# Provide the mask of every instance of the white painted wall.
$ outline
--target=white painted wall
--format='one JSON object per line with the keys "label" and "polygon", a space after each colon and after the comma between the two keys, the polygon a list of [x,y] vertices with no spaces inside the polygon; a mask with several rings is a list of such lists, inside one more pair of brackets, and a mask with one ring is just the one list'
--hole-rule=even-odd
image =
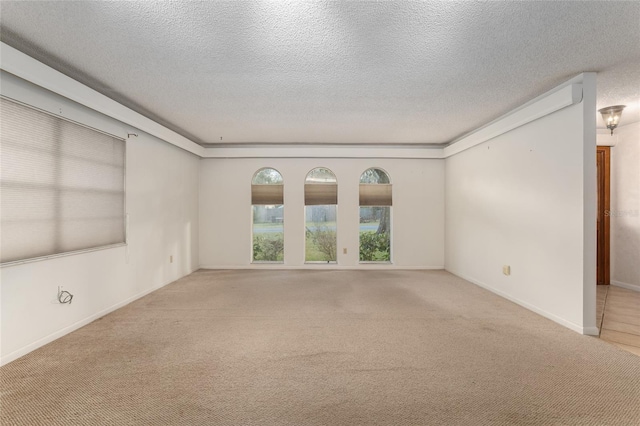
{"label": "white painted wall", "polygon": [[[123,137],[129,132],[138,133],[139,137],[127,139],[126,198],[129,221],[128,246],[3,267],[0,272],[0,319],[1,325],[0,351],[1,363],[6,363],[77,328],[138,297],[190,273],[198,267],[198,207],[199,161],[198,157],[152,136],[3,72],[0,89],[2,94],[104,131]],[[57,288],[60,285],[75,295],[71,305],[61,305],[56,300]],[[169,263],[169,255],[174,255],[174,263]]]}
{"label": "white painted wall", "polygon": [[[595,75],[586,73],[583,83],[584,97],[583,102],[562,109],[446,159],[446,269],[451,272],[520,304],[579,332],[590,334],[597,332],[595,321]],[[511,276],[505,276],[502,272],[503,265],[511,265]]]}
{"label": "white painted wall", "polygon": [[616,142],[611,149],[611,279],[611,283],[640,291],[640,143],[640,123],[636,122],[619,128],[615,130]]}
{"label": "white painted wall", "polygon": [[[381,159],[297,158],[201,159],[200,202],[200,264],[207,268],[287,267],[351,268],[355,267],[370,268],[383,267],[406,268],[443,268],[444,261],[444,161],[435,159]],[[328,167],[336,174],[338,182],[338,265],[304,265],[304,179],[310,170],[318,166]],[[358,265],[359,178],[362,171],[374,166],[387,170],[393,182],[392,239],[392,265]],[[285,222],[285,262],[278,265],[251,264],[251,211],[250,188],[253,173],[263,167],[272,167],[280,171],[284,178]],[[343,254],[343,248],[347,248],[347,255]]]}
{"label": "white painted wall", "polygon": [[[128,246],[5,267],[0,270],[0,363],[6,363],[202,266],[217,268],[283,267],[288,268],[442,268],[446,264],[447,269],[576,330],[588,333],[595,325],[595,272],[595,79],[586,82],[585,100],[444,159],[439,149],[417,153],[424,158],[394,158],[410,152],[404,147],[402,154],[372,153],[372,147],[348,149],[352,158],[314,154],[297,158],[243,158],[200,158],[151,135],[3,72],[1,94],[113,134],[139,133],[127,143],[127,207],[129,223]],[[370,167],[379,167],[390,173],[394,186],[392,265],[358,264],[358,185],[360,173]],[[250,184],[254,171],[266,166],[278,169],[285,178],[285,263],[281,265],[251,265],[251,227]],[[319,166],[330,167],[338,177],[338,265],[304,265],[304,178],[309,170]],[[59,285],[76,295],[71,305],[59,305],[54,298]],[[512,277],[501,276],[502,264],[512,265]],[[82,99],[100,96],[83,90]],[[445,254],[445,198],[447,214]],[[637,140],[637,128],[629,134]]]}

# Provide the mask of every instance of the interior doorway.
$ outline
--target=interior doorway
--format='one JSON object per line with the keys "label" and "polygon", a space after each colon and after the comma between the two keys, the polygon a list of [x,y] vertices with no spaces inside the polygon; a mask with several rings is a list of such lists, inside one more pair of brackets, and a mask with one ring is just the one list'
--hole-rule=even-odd
{"label": "interior doorway", "polygon": [[610,285],[610,146],[598,146],[596,155],[597,161],[597,264],[597,285]]}

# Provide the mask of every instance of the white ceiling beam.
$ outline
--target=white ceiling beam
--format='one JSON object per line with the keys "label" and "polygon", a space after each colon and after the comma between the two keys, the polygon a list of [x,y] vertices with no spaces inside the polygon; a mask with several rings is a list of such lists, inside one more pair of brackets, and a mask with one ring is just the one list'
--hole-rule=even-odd
{"label": "white ceiling beam", "polygon": [[0,41],[0,69],[60,95],[103,114],[129,125],[201,157],[203,156],[204,148],[196,143],[92,89]]}
{"label": "white ceiling beam", "polygon": [[444,148],[444,158],[457,154],[526,124],[564,108],[582,101],[582,84],[572,82],[576,80],[573,79],[568,82],[536,98],[517,109],[498,119],[453,142]]}
{"label": "white ceiling beam", "polygon": [[258,145],[242,146],[235,147],[231,146],[205,148],[203,158],[378,158],[401,159],[443,159],[443,149],[439,147],[419,147],[403,146],[395,147],[367,145],[359,146],[346,146],[334,145],[328,146],[267,144],[263,146]]}

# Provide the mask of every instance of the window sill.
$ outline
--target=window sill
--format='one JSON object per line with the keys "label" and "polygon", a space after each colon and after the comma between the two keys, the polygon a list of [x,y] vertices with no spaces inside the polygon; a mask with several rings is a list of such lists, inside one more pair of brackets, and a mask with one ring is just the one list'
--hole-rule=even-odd
{"label": "window sill", "polygon": [[73,251],[61,253],[38,257],[7,262],[0,264],[0,268],[14,266],[29,263],[36,262],[58,258],[75,255],[115,248],[128,246],[126,242],[122,242],[124,243],[120,243],[92,248]]}

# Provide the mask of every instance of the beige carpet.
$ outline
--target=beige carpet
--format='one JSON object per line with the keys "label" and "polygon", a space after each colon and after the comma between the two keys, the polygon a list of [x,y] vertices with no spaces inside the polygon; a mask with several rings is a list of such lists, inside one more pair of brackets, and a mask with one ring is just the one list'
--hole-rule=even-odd
{"label": "beige carpet", "polygon": [[214,271],[201,270],[1,368],[2,425],[458,425],[640,425],[640,358],[597,339],[577,334],[443,271]]}

